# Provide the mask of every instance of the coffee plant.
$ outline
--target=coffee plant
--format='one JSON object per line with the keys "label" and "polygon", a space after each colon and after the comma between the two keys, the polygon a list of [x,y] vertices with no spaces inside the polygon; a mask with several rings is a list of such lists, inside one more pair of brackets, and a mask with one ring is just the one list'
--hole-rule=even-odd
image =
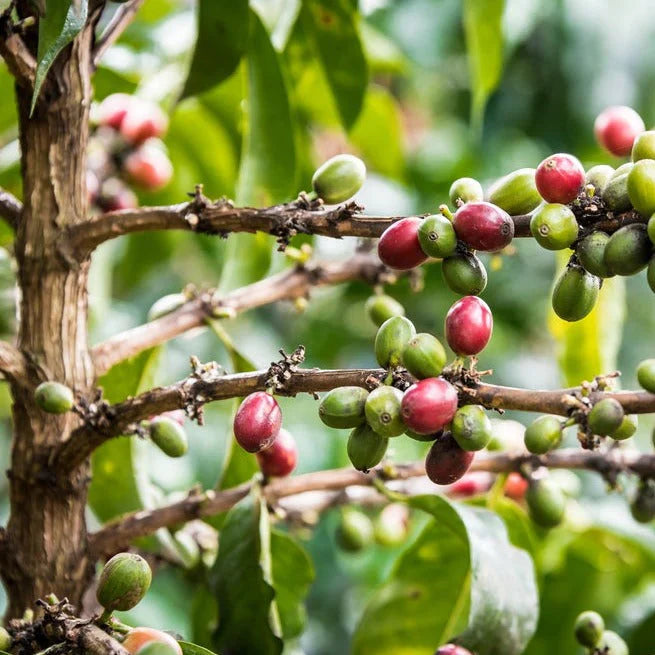
{"label": "coffee plant", "polygon": [[[0,111],[0,308],[0,432],[7,437],[7,475],[1,496],[0,574],[6,598],[0,653],[19,655],[280,655],[352,652],[356,655],[536,655],[559,652],[599,655],[646,655],[655,648],[655,443],[642,440],[655,412],[655,359],[649,358],[648,335],[630,336],[627,383],[615,368],[628,276],[628,307],[643,318],[655,292],[655,133],[633,108],[615,103],[573,129],[566,124],[561,81],[547,80],[546,59],[563,56],[557,47],[535,65],[533,48],[547,47],[557,19],[541,16],[548,30],[519,38],[511,20],[531,13],[517,2],[463,0],[462,5],[338,0],[5,0],[0,3],[0,80],[6,101]],[[538,147],[507,148],[504,124],[524,101],[517,85],[508,97],[501,85],[504,37],[530,70],[542,70],[549,99],[535,95],[539,126],[558,116]],[[449,82],[413,72],[449,43],[470,71],[470,127],[453,122],[435,138],[419,96],[426,94],[440,111],[459,100],[457,60]],[[537,340],[546,321],[559,346],[567,387],[543,390],[538,366],[519,357],[521,335]],[[546,319],[536,311],[550,262],[556,270]],[[601,74],[577,57],[576,82],[581,87]],[[401,131],[414,138],[415,160],[404,169]],[[492,174],[474,163],[491,158],[494,148],[505,154]],[[415,184],[420,200],[409,204],[398,188]],[[592,49],[587,33],[593,13],[587,10],[579,40]],[[221,271],[218,287],[201,282]],[[421,39],[436,23],[439,38]],[[445,138],[460,131],[466,146]],[[573,147],[594,135],[597,146]],[[257,310],[259,322],[241,316]]]}

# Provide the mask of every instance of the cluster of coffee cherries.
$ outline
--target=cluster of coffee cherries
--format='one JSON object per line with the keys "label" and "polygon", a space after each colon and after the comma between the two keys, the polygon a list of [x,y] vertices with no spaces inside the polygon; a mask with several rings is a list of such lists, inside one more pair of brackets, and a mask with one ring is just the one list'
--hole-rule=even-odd
{"label": "cluster of coffee cherries", "polygon": [[629,650],[627,645],[623,639],[615,632],[610,630],[606,630],[604,621],[601,615],[594,611],[589,610],[581,613],[576,619],[574,626],[574,635],[579,644],[587,649],[589,655],[629,655]]}
{"label": "cluster of coffee cherries", "polygon": [[166,185],[172,177],[173,167],[166,153],[166,149],[161,139],[168,128],[168,116],[155,104],[130,94],[116,93],[105,98],[93,111],[92,118],[95,128],[90,136],[87,154],[87,190],[90,203],[100,211],[110,211],[133,208],[138,204],[136,196],[129,185],[148,191],[155,191]]}
{"label": "cluster of coffee cherries", "polygon": [[340,549],[348,553],[355,553],[361,551],[375,543],[383,547],[393,547],[401,545],[405,542],[411,526],[411,515],[408,507],[402,503],[391,503],[383,508],[373,520],[363,511],[352,506],[348,506],[343,508],[336,532],[336,542]]}

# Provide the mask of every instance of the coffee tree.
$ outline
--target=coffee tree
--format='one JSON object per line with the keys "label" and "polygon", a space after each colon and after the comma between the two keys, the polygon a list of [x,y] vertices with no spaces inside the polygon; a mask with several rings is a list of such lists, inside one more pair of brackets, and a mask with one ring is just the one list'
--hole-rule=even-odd
{"label": "coffee tree", "polygon": [[[655,517],[655,455],[632,446],[639,416],[655,413],[655,365],[644,342],[636,390],[619,389],[619,373],[588,356],[599,334],[614,342],[621,278],[641,274],[655,293],[655,134],[632,108],[614,105],[598,115],[592,131],[615,163],[584,166],[574,154],[556,152],[484,185],[472,177],[457,177],[417,215],[373,214],[358,202],[370,168],[387,174],[394,151],[378,144],[391,139],[393,43],[364,23],[356,3],[339,0],[276,2],[197,0],[195,46],[170,52],[148,70],[146,45],[172,41],[190,25],[191,4],[150,0],[9,0],[0,14],[0,49],[17,103],[1,115],[10,140],[17,121],[19,165],[1,171],[0,214],[6,223],[3,283],[17,307],[15,322],[7,318],[0,365],[11,401],[11,451],[8,472],[8,519],[0,535],[0,573],[8,601],[0,640],[1,652],[184,655],[301,653],[305,599],[314,578],[312,561],[301,541],[338,546],[351,564],[380,548],[395,565],[382,577],[378,559],[370,560],[380,583],[364,606],[352,636],[352,652],[475,655],[536,653],[540,604],[550,652],[579,647],[594,655],[628,655],[628,639],[606,607],[584,606],[592,571],[569,581],[549,606],[549,582],[558,561],[575,563],[602,542],[627,572],[613,592],[638,581],[637,559],[653,564],[652,522]],[[558,259],[550,319],[564,346],[568,388],[545,390],[503,386],[482,365],[494,339],[494,304],[480,298],[507,260],[519,257],[532,241]],[[275,361],[260,369],[250,361],[252,341],[237,315],[286,300],[305,311],[316,289],[352,283],[368,290],[354,306],[369,352],[348,355],[351,366],[331,369],[295,337],[293,319],[285,317],[294,349],[283,343],[258,344]],[[157,299],[142,326],[123,328],[109,307],[94,308],[98,271],[120,253],[112,244],[128,242],[135,265],[124,275],[127,287],[170,248],[169,231],[188,233],[187,246],[223,261],[219,288],[188,286]],[[501,78],[503,2],[465,1],[462,22],[473,84],[472,121],[479,131],[487,97]],[[154,375],[166,341],[210,327],[225,360],[204,362],[183,342],[192,369],[185,378],[157,387]],[[304,395],[314,404],[303,431],[330,429],[330,445],[349,466],[318,469],[304,464],[295,415]],[[168,574],[188,627],[139,625],[133,613]],[[213,479],[173,490],[157,483],[149,462],[169,472],[183,466],[208,430],[214,433],[209,450],[195,452],[198,466],[208,462]],[[620,530],[604,532],[586,516],[579,479],[571,470],[583,471],[599,505],[627,494]],[[315,171],[308,163],[312,130],[334,118],[350,133],[353,147],[334,143]],[[436,323],[413,317],[393,291],[405,284],[414,293],[413,307],[426,307],[438,294],[455,297]],[[341,345],[337,332],[349,319],[346,305],[331,308],[336,321],[314,324],[327,356]],[[188,250],[168,262],[192,279],[200,252]],[[350,256],[317,257],[324,236],[345,250],[358,240]],[[217,171],[230,156],[240,163],[236,187]],[[130,52],[142,65],[139,91],[124,66]],[[500,417],[505,411],[532,412],[526,428]],[[567,608],[555,629],[547,623],[556,605]],[[229,414],[229,428],[218,428],[214,406]],[[637,655],[655,641],[631,636]],[[168,193],[178,195],[176,204],[155,204]],[[306,652],[320,652],[309,632]],[[312,434],[314,451],[329,448]],[[339,651],[335,627],[327,643]],[[305,154],[303,181],[294,175]],[[104,335],[91,347],[88,332]]]}

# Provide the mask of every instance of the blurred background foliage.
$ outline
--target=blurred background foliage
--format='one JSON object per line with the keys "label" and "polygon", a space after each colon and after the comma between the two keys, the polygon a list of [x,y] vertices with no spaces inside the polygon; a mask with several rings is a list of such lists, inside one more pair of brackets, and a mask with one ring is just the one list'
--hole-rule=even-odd
{"label": "blurred background foliage", "polygon": [[[371,171],[357,199],[369,212],[396,215],[434,211],[446,198],[451,180],[467,174],[487,183],[516,168],[535,165],[550,152],[572,151],[586,166],[613,161],[595,145],[591,126],[596,113],[609,104],[629,104],[642,114],[649,128],[655,122],[655,20],[648,3],[611,3],[601,0],[464,0],[359,0],[310,1],[252,0],[241,16],[235,2],[227,46],[237,51],[232,69],[215,58],[216,40],[198,39],[205,63],[184,87],[196,36],[196,3],[185,0],[147,0],[132,26],[106,56],[94,79],[96,100],[119,90],[155,100],[171,113],[171,125],[165,141],[176,170],[173,181],[161,192],[141,194],[143,204],[179,203],[200,182],[208,196],[261,205],[287,200],[308,187],[316,164],[341,150],[358,153]],[[624,388],[635,386],[634,365],[650,353],[655,322],[651,294],[642,275],[604,288],[604,301],[590,318],[568,330],[549,316],[549,292],[556,265],[555,257],[527,239],[516,242],[512,255],[489,260],[490,280],[484,297],[494,311],[495,333],[480,362],[497,383],[531,388],[554,387],[619,367]],[[579,610],[594,608],[629,641],[633,655],[648,655],[655,641],[655,532],[632,521],[622,490],[608,496],[600,479],[582,475],[583,492],[567,525],[546,533],[534,531],[520,511],[512,514],[528,538],[536,563],[541,602],[540,623],[526,654],[575,653],[571,624]],[[231,235],[227,240],[176,232],[140,234],[106,243],[94,256],[91,280],[92,342],[143,322],[153,301],[188,285],[232,289],[291,265],[267,235]],[[190,455],[171,461],[145,441],[122,439],[114,441],[96,456],[89,517],[96,524],[124,511],[152,506],[193,485],[209,488],[242,478],[230,457],[232,401],[207,406],[205,427],[190,426]],[[287,303],[266,307],[220,324],[259,369],[301,343],[307,347],[307,365],[325,368],[374,366],[374,327],[362,308],[371,289],[357,283],[317,291],[302,314]],[[314,531],[297,534],[312,557],[317,574],[309,592],[305,630],[284,652],[317,655],[347,651],[367,599],[386,578],[400,550],[375,547],[355,556],[341,553],[333,540],[338,511],[326,512]],[[163,566],[146,599],[127,619],[173,630],[208,645],[215,608],[199,571]],[[104,381],[108,398],[116,399],[187,375],[190,354],[234,368],[224,336],[206,328],[192,332],[113,370]],[[300,473],[347,465],[344,434],[323,426],[312,397],[281,400],[285,425],[299,441]],[[438,263],[425,267],[425,290],[413,294],[406,279],[386,289],[405,305],[418,329],[442,336],[444,315],[456,296],[443,285]],[[15,107],[7,100],[0,105],[0,184],[20,195],[19,167]],[[312,242],[317,258],[342,259],[354,252],[355,240],[302,239]],[[2,260],[3,330],[11,331],[13,323],[11,257]],[[401,438],[392,444],[392,459],[403,462],[424,456],[425,445]],[[8,468],[10,401],[2,387],[0,461]],[[168,531],[141,546],[180,554]],[[650,448],[651,419],[642,418],[636,443]],[[0,70],[0,89],[8,100],[13,85],[4,67]],[[0,241],[11,251],[12,234],[3,226]],[[0,487],[6,515],[6,480]],[[238,463],[249,475],[251,461]]]}

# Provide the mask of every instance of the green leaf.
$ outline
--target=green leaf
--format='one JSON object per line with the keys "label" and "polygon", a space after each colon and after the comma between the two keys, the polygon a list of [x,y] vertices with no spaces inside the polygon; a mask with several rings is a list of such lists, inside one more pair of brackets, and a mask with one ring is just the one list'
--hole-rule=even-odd
{"label": "green leaf", "polygon": [[304,14],[309,33],[313,36],[318,57],[335,100],[344,128],[349,129],[354,124],[363,106],[364,96],[368,82],[368,69],[357,25],[358,15],[349,0],[310,0],[304,4]]}
{"label": "green leaf", "polygon": [[199,94],[210,89],[229,77],[236,69],[246,50],[248,39],[248,0],[199,0],[197,12],[198,33],[190,68],[181,97],[184,98]]}
{"label": "green leaf", "polygon": [[464,0],[463,18],[467,49],[469,70],[472,90],[471,113],[473,126],[477,131],[481,129],[485,107],[488,97],[496,88],[500,80],[503,63],[503,45],[502,18],[504,7],[504,0]]}
{"label": "green leaf", "polygon": [[216,653],[198,645],[184,641],[177,641],[182,650],[183,655],[216,655]]}
{"label": "green leaf", "polygon": [[37,65],[31,108],[31,112],[33,112],[41,87],[51,66],[62,49],[68,45],[83,28],[87,20],[88,0],[77,0],[73,2],[69,0],[48,0],[46,13],[39,22]]}
{"label": "green leaf", "polygon": [[527,553],[510,545],[503,522],[490,511],[453,503],[437,496],[418,496],[406,501],[410,506],[431,514],[435,521],[428,524],[415,543],[400,556],[388,582],[373,596],[356,630],[352,649],[355,655],[377,654],[431,655],[438,646],[456,637],[458,642],[480,655],[520,655],[537,627],[538,599],[532,562]]}

